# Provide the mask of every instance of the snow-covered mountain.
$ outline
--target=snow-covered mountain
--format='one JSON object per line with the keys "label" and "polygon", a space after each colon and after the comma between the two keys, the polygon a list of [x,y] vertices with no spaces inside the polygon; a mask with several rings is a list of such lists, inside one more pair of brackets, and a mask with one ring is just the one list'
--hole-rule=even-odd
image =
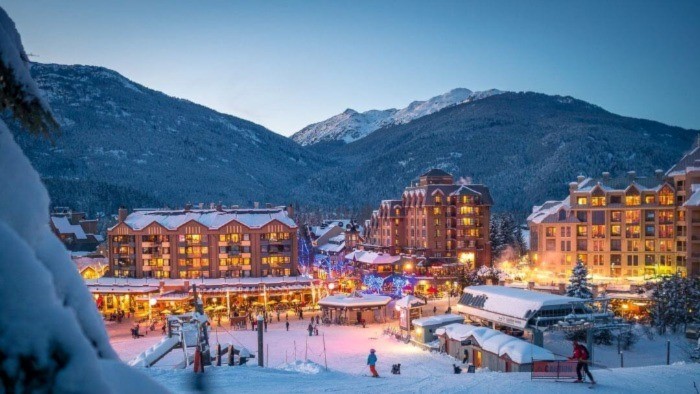
{"label": "snow-covered mountain", "polygon": [[437,112],[444,108],[485,98],[502,92],[495,89],[484,91],[476,92],[463,88],[458,88],[424,101],[415,101],[402,109],[372,110],[360,113],[352,109],[348,109],[342,113],[320,122],[312,124],[295,133],[291,138],[296,142],[304,146],[311,145],[321,142],[338,141],[349,143],[362,138],[380,128],[392,125],[404,124],[421,117]]}

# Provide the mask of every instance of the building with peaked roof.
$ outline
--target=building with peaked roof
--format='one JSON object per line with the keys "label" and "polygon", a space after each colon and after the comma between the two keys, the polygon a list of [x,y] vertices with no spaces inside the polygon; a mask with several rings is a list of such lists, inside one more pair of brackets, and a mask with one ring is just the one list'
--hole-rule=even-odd
{"label": "building with peaked roof", "polygon": [[190,279],[197,278],[292,276],[297,275],[297,226],[292,218],[291,207],[243,208],[224,208],[220,205],[207,209],[192,209],[189,204],[182,210],[136,210],[130,213],[125,209],[119,209],[118,223],[108,230],[108,249],[110,274],[117,277]]}
{"label": "building with peaked roof", "polygon": [[700,275],[700,148],[696,146],[668,171],[656,170],[652,177],[640,177],[632,170],[626,176],[613,178],[606,171],[598,178],[581,176],[569,184],[569,195],[561,201],[548,201],[534,208],[527,220],[530,230],[530,248],[531,258],[541,270],[553,273],[552,280],[566,281],[577,259],[583,260],[594,278],[604,281],[622,279],[641,281],[657,275],[680,274]]}
{"label": "building with peaked roof", "polygon": [[54,233],[64,244],[69,251],[95,251],[100,243],[104,240],[103,236],[98,233],[97,219],[87,219],[85,212],[76,212],[64,207],[57,207],[51,212],[50,219],[50,227]]}
{"label": "building with peaked roof", "polygon": [[493,202],[488,188],[484,185],[455,182],[453,176],[441,169],[433,169],[420,176],[418,182],[406,188],[400,199],[382,201],[378,210],[373,212],[370,220],[366,223],[364,236],[365,242],[360,246],[366,250],[381,252],[395,256],[400,255],[410,256],[414,260],[420,260],[420,264],[408,263],[418,269],[426,271],[418,274],[429,274],[430,267],[447,267],[451,265],[471,268],[491,264],[491,248],[489,240],[489,228],[490,208]]}

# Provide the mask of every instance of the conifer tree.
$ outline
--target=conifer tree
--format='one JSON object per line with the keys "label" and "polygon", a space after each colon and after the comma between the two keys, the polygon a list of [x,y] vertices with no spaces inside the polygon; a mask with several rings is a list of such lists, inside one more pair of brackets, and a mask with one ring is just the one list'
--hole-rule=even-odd
{"label": "conifer tree", "polygon": [[578,259],[573,269],[572,274],[569,280],[569,284],[566,289],[567,293],[567,296],[585,299],[591,299],[593,296],[587,277],[588,273],[587,269],[582,260]]}

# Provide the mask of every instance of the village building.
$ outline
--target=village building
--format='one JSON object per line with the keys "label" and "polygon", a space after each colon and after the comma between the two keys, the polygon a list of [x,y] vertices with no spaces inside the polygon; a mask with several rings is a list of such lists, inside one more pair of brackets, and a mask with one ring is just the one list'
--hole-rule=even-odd
{"label": "village building", "polygon": [[632,170],[623,178],[613,178],[606,172],[597,178],[581,176],[569,184],[569,195],[562,201],[548,201],[534,208],[528,219],[530,231],[530,257],[540,270],[552,273],[552,281],[566,281],[577,259],[583,261],[593,278],[603,283],[622,279],[639,282],[661,275],[678,274],[700,276],[700,165],[700,149],[696,146],[666,173],[658,169],[653,177],[640,177]]}
{"label": "village building", "polygon": [[208,209],[201,207],[194,209],[190,205],[178,210],[161,209],[137,210],[130,213],[125,209],[119,209],[118,223],[108,230],[108,251],[109,275],[87,285],[93,294],[102,296],[106,310],[127,308],[141,310],[153,301],[158,309],[166,305],[171,308],[186,304],[192,290],[191,286],[195,284],[208,306],[217,307],[220,312],[241,307],[253,307],[266,309],[294,307],[317,301],[318,280],[298,277],[297,264],[298,255],[297,228],[291,207],[239,208],[213,205]]}
{"label": "village building", "polygon": [[458,323],[453,323],[436,329],[435,333],[439,340],[441,350],[460,361],[476,368],[486,368],[491,371],[498,372],[531,372],[534,361],[549,361],[562,360],[563,358],[555,355],[549,350],[490,328]]}
{"label": "village building", "polygon": [[109,266],[108,263],[108,258],[96,253],[94,254],[72,254],[71,259],[75,264],[81,276],[85,279],[96,279],[102,277],[107,274]]}
{"label": "village building", "polygon": [[598,316],[591,311],[586,301],[582,299],[553,294],[502,286],[482,285],[484,286],[471,286],[464,289],[461,297],[454,309],[457,313],[465,316],[468,323],[490,326],[496,329],[505,329],[517,335],[523,335],[527,333],[536,345],[542,345],[543,339],[540,329],[553,325],[566,318],[606,318],[607,314]]}
{"label": "village building", "polygon": [[442,314],[432,316],[424,317],[412,320],[413,329],[411,332],[411,339],[415,342],[421,344],[429,344],[437,339],[436,329],[455,323],[463,323],[465,319],[464,316],[453,314]]}
{"label": "village building", "polygon": [[50,220],[49,224],[51,229],[66,247],[70,251],[95,251],[104,239],[98,232],[98,223],[97,219],[87,219],[85,212],[77,212],[65,207],[57,207],[50,213]]}
{"label": "village building", "polygon": [[455,182],[451,174],[438,169],[433,169],[420,176],[418,182],[406,188],[399,200],[384,200],[365,225],[364,242],[359,245],[359,249],[395,256],[401,256],[401,266],[393,272],[399,273],[414,274],[418,276],[456,278],[467,269],[491,265],[491,248],[489,240],[489,230],[490,208],[493,202],[487,186],[462,182]]}

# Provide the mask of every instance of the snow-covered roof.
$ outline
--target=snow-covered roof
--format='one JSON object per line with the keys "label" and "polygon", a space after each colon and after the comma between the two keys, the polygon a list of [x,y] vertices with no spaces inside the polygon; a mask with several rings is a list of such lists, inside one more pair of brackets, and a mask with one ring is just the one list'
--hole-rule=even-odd
{"label": "snow-covered roof", "polygon": [[321,251],[323,251],[333,253],[337,253],[342,251],[345,247],[345,243],[344,242],[340,244],[331,243],[327,243],[317,248]]}
{"label": "snow-covered roof", "polygon": [[393,264],[401,260],[401,256],[393,256],[389,254],[385,253],[380,253],[368,251],[360,250],[356,250],[346,255],[345,254],[345,259],[352,260],[363,263],[376,265],[379,264]]}
{"label": "snow-covered roof", "polygon": [[395,303],[395,307],[400,308],[406,309],[413,306],[418,305],[424,305],[427,303],[421,299],[411,295],[407,295],[402,298],[396,301]]}
{"label": "snow-covered roof", "polygon": [[683,205],[684,206],[692,206],[690,207],[700,206],[700,184],[692,184],[691,187],[691,195]]}
{"label": "snow-covered roof", "polygon": [[79,272],[89,267],[96,269],[104,267],[108,265],[108,259],[105,257],[84,257],[86,256],[79,257],[75,257],[71,257],[71,258],[78,268]]}
{"label": "snow-covered roof", "polygon": [[391,301],[391,297],[371,294],[362,294],[356,292],[352,294],[343,294],[327,296],[318,302],[320,306],[343,307],[351,308],[356,307],[371,307],[386,306]]}
{"label": "snow-covered roof", "polygon": [[88,239],[82,227],[78,224],[71,224],[68,217],[64,216],[51,216],[51,221],[53,225],[57,230],[61,234],[74,234],[77,239]]}
{"label": "snow-covered roof", "polygon": [[428,326],[443,325],[455,323],[460,323],[464,322],[464,317],[460,315],[450,314],[445,314],[441,315],[438,315],[426,317],[421,318],[412,320],[412,323],[417,326],[425,327]]}
{"label": "snow-covered roof", "polygon": [[175,230],[190,221],[194,221],[210,229],[218,229],[232,222],[237,222],[249,228],[260,228],[273,221],[277,221],[291,228],[297,228],[296,223],[288,215],[283,206],[278,208],[252,209],[224,209],[220,210],[212,209],[168,210],[137,210],[128,215],[124,222],[128,226],[135,230],[140,230],[153,223],[157,223],[170,230]]}
{"label": "snow-covered roof", "polygon": [[479,305],[467,304],[469,305],[462,304],[463,298],[459,303],[458,308],[476,308],[506,316],[515,317],[521,319],[526,319],[535,312],[546,306],[566,305],[575,302],[579,302],[583,301],[582,299],[534,291],[502,286],[494,286],[487,285],[483,286],[472,286],[464,289],[464,295],[469,294],[473,297],[483,297],[483,302]]}
{"label": "snow-covered roof", "polygon": [[453,323],[436,330],[436,335],[440,336],[445,335],[450,339],[461,341],[473,337],[479,347],[484,350],[502,357],[507,355],[511,360],[519,364],[529,363],[533,360],[554,360],[561,359],[548,350],[525,341],[508,335],[496,330],[486,327],[477,327],[472,325],[457,323]]}

